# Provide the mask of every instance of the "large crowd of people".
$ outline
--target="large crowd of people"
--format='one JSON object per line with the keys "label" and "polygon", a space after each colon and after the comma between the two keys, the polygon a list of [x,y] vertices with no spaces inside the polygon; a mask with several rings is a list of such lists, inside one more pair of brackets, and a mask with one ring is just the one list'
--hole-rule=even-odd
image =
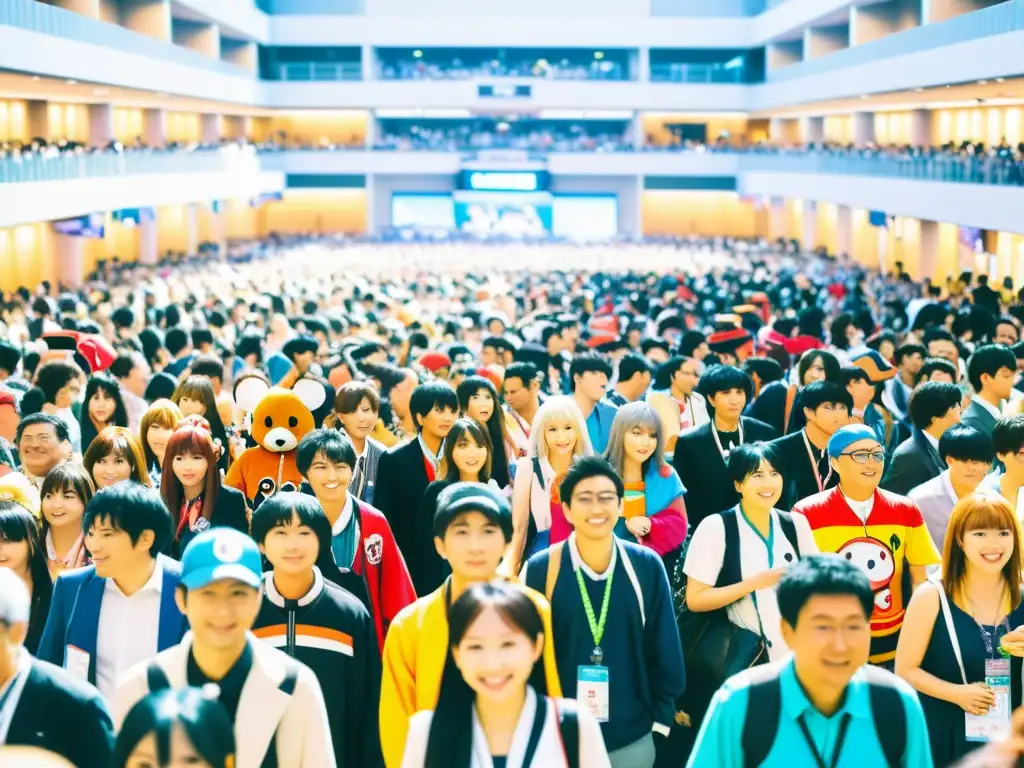
{"label": "large crowd of people", "polygon": [[196,765],[223,768],[605,767],[1013,765],[1018,758],[1024,625],[1021,506],[1024,501],[1024,299],[968,272],[939,285],[913,282],[900,265],[885,275],[784,242],[691,240],[580,246],[553,243],[377,242],[292,239],[214,249],[149,266],[104,262],[82,287],[26,286],[3,297],[0,351],[0,765],[31,765],[39,748],[84,768]]}

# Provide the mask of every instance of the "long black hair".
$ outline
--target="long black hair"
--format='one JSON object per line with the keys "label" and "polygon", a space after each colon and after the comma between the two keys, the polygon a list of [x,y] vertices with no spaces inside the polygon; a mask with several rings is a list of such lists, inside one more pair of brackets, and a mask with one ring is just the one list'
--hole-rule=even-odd
{"label": "long black hair", "polygon": [[158,763],[162,768],[171,765],[172,732],[176,725],[181,727],[201,759],[214,768],[233,768],[236,749],[233,723],[225,708],[217,699],[208,698],[199,688],[166,689],[148,694],[130,709],[117,736],[112,763],[113,768],[124,768],[137,745],[150,733],[155,736]]}
{"label": "long black hair", "polygon": [[467,416],[456,420],[444,441],[442,460],[446,473],[443,479],[449,485],[460,481],[461,477],[459,469],[454,460],[454,450],[465,436],[487,449],[487,459],[479,474],[479,483],[485,483],[490,479],[493,466],[493,446],[489,435],[480,424],[471,418]]}
{"label": "long black hair", "polygon": [[[486,608],[494,609],[508,626],[522,632],[534,643],[543,635],[543,621],[535,604],[522,589],[498,582],[490,583],[474,584],[456,600],[449,610],[449,649],[437,705],[432,718],[424,764],[424,768],[468,768],[471,763],[473,735],[472,718],[475,693],[465,681],[454,661],[451,649],[459,645],[470,627]],[[528,681],[539,697],[548,694],[543,659],[539,658],[535,664]]]}
{"label": "long black hair", "polygon": [[28,542],[28,568],[32,583],[31,606],[29,620],[29,630],[25,645],[31,654],[36,652],[48,614],[52,596],[53,586],[48,567],[46,551],[39,518],[23,505],[15,501],[0,501],[0,542]]}
{"label": "long black hair", "polygon": [[500,488],[507,488],[511,483],[509,472],[509,463],[505,448],[504,429],[504,412],[496,388],[489,380],[481,376],[469,376],[458,385],[457,394],[460,408],[465,415],[470,398],[481,390],[486,390],[491,396],[493,403],[493,411],[486,425],[491,444],[491,466],[490,475],[496,482]]}
{"label": "long black hair", "polygon": [[[92,441],[102,429],[108,426],[128,427],[128,413],[118,383],[109,375],[101,373],[91,375],[87,383],[79,417],[81,429],[81,447],[83,453],[87,450]],[[100,390],[115,402],[115,407],[110,422],[97,429],[89,413],[89,403],[93,396]]]}

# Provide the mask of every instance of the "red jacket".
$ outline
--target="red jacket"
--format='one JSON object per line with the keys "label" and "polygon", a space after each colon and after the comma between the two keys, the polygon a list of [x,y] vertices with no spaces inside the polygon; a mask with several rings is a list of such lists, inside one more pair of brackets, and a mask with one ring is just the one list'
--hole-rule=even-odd
{"label": "red jacket", "polygon": [[416,600],[416,596],[411,578],[403,557],[395,541],[390,525],[379,510],[357,499],[361,545],[354,560],[352,570],[362,578],[366,586],[372,609],[380,651],[382,651],[389,626],[396,615],[404,608]]}

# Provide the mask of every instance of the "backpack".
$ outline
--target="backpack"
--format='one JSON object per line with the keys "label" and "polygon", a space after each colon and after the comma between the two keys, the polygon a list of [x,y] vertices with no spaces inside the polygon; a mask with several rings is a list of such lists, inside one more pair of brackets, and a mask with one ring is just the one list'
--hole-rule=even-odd
{"label": "backpack", "polygon": [[[147,682],[150,693],[165,690],[171,687],[167,675],[154,659],[147,667]],[[286,672],[284,678],[279,685],[279,689],[289,697],[294,694],[298,675],[298,667],[289,660],[286,664]],[[276,744],[276,729],[272,737],[262,764],[260,768],[278,768],[278,764]]]}
{"label": "backpack", "polygon": [[[781,684],[778,676],[781,669],[780,665],[769,665],[752,670],[745,717],[742,729],[741,745],[744,768],[755,768],[763,763],[771,751],[777,734],[781,713]],[[879,668],[868,665],[863,668],[869,685],[872,718],[877,736],[888,766],[896,768],[902,764],[907,742],[907,726],[905,709],[893,675]]]}
{"label": "backpack", "polygon": [[[528,557],[538,533],[535,520],[531,509],[528,519],[528,528],[524,545],[523,554],[524,562]],[[546,491],[544,479],[539,457],[535,456],[532,459],[533,472],[539,483],[542,490]]]}

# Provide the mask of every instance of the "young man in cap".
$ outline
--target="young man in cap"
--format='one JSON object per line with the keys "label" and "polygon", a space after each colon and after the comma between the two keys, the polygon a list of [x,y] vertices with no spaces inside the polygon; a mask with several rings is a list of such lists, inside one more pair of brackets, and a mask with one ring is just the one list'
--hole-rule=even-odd
{"label": "young man in cap", "polygon": [[711,352],[717,355],[723,364],[735,366],[741,365],[747,358],[753,354],[753,338],[745,328],[733,328],[726,330],[718,331],[709,336],[707,341]]}
{"label": "young man in cap", "polygon": [[212,528],[194,537],[183,553],[181,582],[174,594],[179,608],[188,619],[191,631],[181,643],[132,668],[120,680],[114,702],[114,720],[118,729],[134,704],[154,690],[217,684],[218,696],[235,725],[237,768],[260,768],[266,765],[300,768],[332,768],[336,765],[322,692],[312,670],[265,643],[260,642],[249,632],[261,608],[262,562],[259,548],[251,538],[231,528]]}
{"label": "young man in cap", "polygon": [[[492,580],[512,537],[512,515],[507,500],[483,484],[459,482],[445,489],[438,498],[433,528],[435,548],[451,567],[451,576],[440,588],[407,607],[395,618],[385,641],[381,690],[380,733],[387,768],[398,768],[402,763],[409,721],[415,712],[436,708],[448,651],[448,607],[472,584]],[[562,696],[555,656],[549,603],[539,594],[527,589],[527,595],[535,601],[542,618],[546,640],[543,654],[548,696]]]}
{"label": "young man in cap", "polygon": [[885,453],[873,430],[864,425],[850,425],[837,430],[828,441],[827,450],[831,467],[839,479],[838,485],[801,501],[792,508],[807,518],[821,552],[834,552],[860,567],[869,578],[874,596],[870,663],[892,666],[905,608],[904,583],[904,562],[909,566],[911,587],[926,580],[926,567],[940,562],[941,558],[924,524],[920,510],[908,498],[877,489],[884,470]]}
{"label": "young man in cap", "polygon": [[936,477],[947,468],[939,453],[939,441],[946,430],[961,421],[962,394],[959,387],[952,383],[940,382],[926,382],[915,390],[910,400],[909,415],[913,428],[910,439],[904,441],[894,452],[882,482],[883,489],[906,496],[910,491]]}

